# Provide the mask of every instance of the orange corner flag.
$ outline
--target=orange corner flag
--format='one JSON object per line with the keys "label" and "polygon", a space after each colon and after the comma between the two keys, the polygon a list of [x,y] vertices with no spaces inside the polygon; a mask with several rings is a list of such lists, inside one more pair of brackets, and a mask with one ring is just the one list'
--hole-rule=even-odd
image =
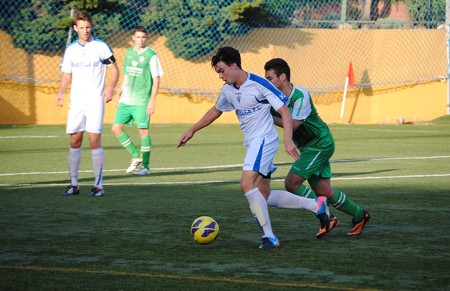
{"label": "orange corner flag", "polygon": [[349,67],[348,74],[347,74],[349,81],[348,80],[348,85],[351,89],[354,85],[354,75],[353,71],[352,62],[349,63]]}

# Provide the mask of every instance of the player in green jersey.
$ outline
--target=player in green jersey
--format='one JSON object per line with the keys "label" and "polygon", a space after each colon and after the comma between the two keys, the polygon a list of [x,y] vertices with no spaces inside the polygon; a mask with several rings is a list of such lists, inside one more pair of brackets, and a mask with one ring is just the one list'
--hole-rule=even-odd
{"label": "player in green jersey", "polygon": [[[159,87],[160,82],[160,78],[163,74],[162,68],[158,57],[155,51],[145,45],[147,38],[147,33],[144,27],[139,26],[134,29],[132,36],[134,46],[126,51],[124,63],[124,77],[123,84],[119,93],[120,99],[116,98],[117,111],[114,120],[112,131],[115,135],[121,144],[132,156],[131,163],[126,172],[141,176],[150,174],[150,168],[149,168],[151,148],[151,139],[149,132],[150,117],[155,111],[155,102]],[[135,121],[141,138],[141,147],[139,151],[124,128],[125,123],[131,126]],[[142,166],[138,169],[138,167],[142,162]]]}
{"label": "player in green jersey", "polygon": [[[290,81],[290,69],[286,61],[278,57],[267,62],[264,67],[265,71],[265,76],[272,84],[289,97],[289,103],[288,107],[291,112],[293,120],[293,141],[301,152],[300,159],[296,160],[292,166],[285,180],[285,186],[288,191],[301,195],[305,190],[303,183],[307,180],[316,195],[325,196],[333,207],[352,216],[352,229],[347,235],[357,235],[361,233],[364,226],[370,219],[370,213],[353,202],[341,191],[332,187],[331,182],[332,173],[331,172],[330,159],[334,152],[335,146],[333,137],[326,123],[321,119],[316,110],[309,93],[305,88],[294,86]],[[281,126],[280,117],[274,116],[274,121],[276,125]]]}

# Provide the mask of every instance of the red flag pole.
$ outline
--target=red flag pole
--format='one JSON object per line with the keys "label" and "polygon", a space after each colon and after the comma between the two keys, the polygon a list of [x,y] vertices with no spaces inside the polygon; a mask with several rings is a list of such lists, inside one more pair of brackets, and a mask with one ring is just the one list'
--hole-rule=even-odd
{"label": "red flag pole", "polygon": [[352,62],[350,62],[349,65],[349,69],[345,79],[344,90],[344,92],[341,107],[340,118],[341,122],[341,124],[344,116],[344,114],[345,106],[347,93],[347,89],[348,87],[352,88],[354,85],[354,75],[353,71]]}
{"label": "red flag pole", "polygon": [[355,87],[354,86],[354,76],[352,62],[349,63],[349,68],[347,76],[348,76],[349,80],[349,85],[348,83],[349,88]]}

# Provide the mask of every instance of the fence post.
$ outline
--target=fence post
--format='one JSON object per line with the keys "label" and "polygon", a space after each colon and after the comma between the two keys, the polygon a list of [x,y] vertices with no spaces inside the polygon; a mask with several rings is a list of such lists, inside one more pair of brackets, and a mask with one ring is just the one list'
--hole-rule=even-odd
{"label": "fence post", "polygon": [[347,0],[341,0],[341,11],[340,20],[341,24],[346,22],[347,3]]}
{"label": "fence post", "polygon": [[[72,41],[72,33],[73,29],[72,26],[70,26],[67,39],[66,46],[68,46]],[[74,9],[75,8],[71,7],[70,14],[70,18],[73,19],[74,13]]]}

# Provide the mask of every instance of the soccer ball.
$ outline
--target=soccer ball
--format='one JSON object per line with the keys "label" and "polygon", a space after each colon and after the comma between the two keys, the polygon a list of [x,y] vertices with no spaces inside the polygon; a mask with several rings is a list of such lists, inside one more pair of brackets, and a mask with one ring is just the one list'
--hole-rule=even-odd
{"label": "soccer ball", "polygon": [[192,224],[191,229],[191,233],[195,241],[200,244],[209,244],[213,243],[216,239],[219,233],[219,226],[217,222],[212,218],[208,216],[202,216],[195,219]]}

